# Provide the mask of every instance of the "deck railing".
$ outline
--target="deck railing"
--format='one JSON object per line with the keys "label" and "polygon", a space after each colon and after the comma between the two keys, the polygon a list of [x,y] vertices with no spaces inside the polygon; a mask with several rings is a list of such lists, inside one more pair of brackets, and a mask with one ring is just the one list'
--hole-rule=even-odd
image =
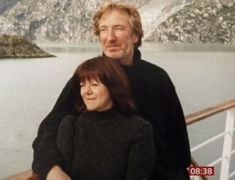
{"label": "deck railing", "polygon": [[[196,146],[191,148],[192,153],[205,146],[206,145],[223,137],[224,138],[223,151],[221,157],[215,160],[208,165],[209,166],[214,166],[217,164],[221,163],[220,176],[220,180],[230,180],[234,179],[235,175],[235,171],[229,173],[231,156],[235,153],[235,148],[233,151],[232,149],[233,131],[235,130],[234,126],[235,118],[235,100],[230,100],[230,101],[219,104],[194,113],[190,114],[186,116],[186,121],[187,125],[191,125],[212,116],[222,112],[226,111],[225,127],[225,131],[211,138]],[[29,178],[32,173],[31,169],[26,171],[22,172],[13,176],[4,179],[9,180],[25,180]],[[206,180],[210,178],[203,176],[191,176],[191,180]],[[200,166],[192,157],[192,165],[198,167]]]}
{"label": "deck railing", "polygon": [[[218,134],[211,138],[191,148],[192,153],[209,144],[210,143],[215,141],[221,138],[225,138],[223,140],[223,151],[221,157],[220,157],[209,164],[206,166],[211,167],[212,167],[220,163],[221,163],[220,174],[220,180],[227,180],[234,179],[235,175],[235,171],[229,172],[230,168],[231,156],[235,153],[235,149],[232,149],[233,135],[234,130],[235,130],[234,126],[235,118],[235,100],[232,100],[210,107],[198,112],[190,114],[191,115],[186,116],[186,121],[187,125],[191,125],[192,124],[203,120],[207,118],[222,112],[226,111],[225,125],[225,129],[223,133]],[[204,179],[208,179],[207,177],[199,176],[192,176],[191,179],[194,180]],[[193,166],[197,166],[199,165],[195,165]]]}

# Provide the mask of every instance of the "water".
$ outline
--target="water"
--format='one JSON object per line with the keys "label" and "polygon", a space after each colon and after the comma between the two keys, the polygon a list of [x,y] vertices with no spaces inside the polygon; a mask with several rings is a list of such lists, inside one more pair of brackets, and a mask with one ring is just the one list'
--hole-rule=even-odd
{"label": "water", "polygon": [[[0,59],[0,66],[0,142],[0,178],[31,168],[32,152],[31,144],[36,135],[38,127],[41,121],[50,111],[66,82],[71,76],[76,67],[83,61],[91,57],[99,55],[100,51],[97,44],[39,44],[57,56],[56,58],[28,59]],[[170,45],[164,45],[150,44],[146,43],[141,50],[143,58],[164,68],[170,75],[174,83],[185,113],[188,114],[199,110],[231,99],[235,99],[235,75],[234,71],[235,67],[235,46],[218,46],[214,45],[208,46]],[[222,131],[223,126],[224,115],[219,115],[217,120],[208,120],[204,123],[193,125],[188,127],[190,138],[190,142],[192,147],[206,138],[211,136],[215,133]],[[213,154],[206,158],[201,152],[194,154],[195,158],[202,164],[206,165],[213,156],[220,154],[220,150],[215,151],[214,149],[218,149],[218,143],[210,145],[213,150]],[[222,146],[220,142],[219,146]]]}

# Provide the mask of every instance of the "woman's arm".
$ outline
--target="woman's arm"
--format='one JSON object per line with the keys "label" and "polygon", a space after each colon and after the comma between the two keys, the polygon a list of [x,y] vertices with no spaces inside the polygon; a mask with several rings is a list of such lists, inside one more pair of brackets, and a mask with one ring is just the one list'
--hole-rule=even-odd
{"label": "woman's arm", "polygon": [[128,165],[127,169],[126,180],[145,180],[149,179],[150,176],[154,166],[155,158],[155,148],[153,136],[153,130],[151,125],[147,124],[138,131],[132,139],[131,145],[128,158]]}
{"label": "woman's arm", "polygon": [[76,116],[72,115],[68,115],[62,120],[59,126],[57,140],[57,147],[64,161],[64,166],[65,168],[70,167],[72,162],[73,156],[74,140],[75,130],[74,121],[76,120]]}

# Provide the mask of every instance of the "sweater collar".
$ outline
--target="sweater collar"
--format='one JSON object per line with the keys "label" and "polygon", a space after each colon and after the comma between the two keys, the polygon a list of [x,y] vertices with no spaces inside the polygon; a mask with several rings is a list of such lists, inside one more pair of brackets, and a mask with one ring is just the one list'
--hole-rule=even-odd
{"label": "sweater collar", "polygon": [[139,49],[137,48],[135,48],[134,53],[134,57],[133,55],[134,59],[133,58],[134,63],[135,63],[140,60],[141,60],[141,53]]}
{"label": "sweater collar", "polygon": [[113,115],[117,113],[118,111],[117,109],[113,107],[113,108],[103,111],[100,112],[96,111],[86,111],[81,114],[81,118],[85,120],[89,119],[91,120],[95,120],[110,119]]}

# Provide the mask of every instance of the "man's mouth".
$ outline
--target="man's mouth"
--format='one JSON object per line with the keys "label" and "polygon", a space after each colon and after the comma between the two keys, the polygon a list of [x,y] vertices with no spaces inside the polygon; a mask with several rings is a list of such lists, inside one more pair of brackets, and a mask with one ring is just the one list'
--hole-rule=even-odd
{"label": "man's mouth", "polygon": [[107,48],[117,48],[121,46],[118,45],[108,45]]}
{"label": "man's mouth", "polygon": [[107,47],[107,50],[111,52],[115,52],[115,51],[119,50],[119,46],[111,46]]}

